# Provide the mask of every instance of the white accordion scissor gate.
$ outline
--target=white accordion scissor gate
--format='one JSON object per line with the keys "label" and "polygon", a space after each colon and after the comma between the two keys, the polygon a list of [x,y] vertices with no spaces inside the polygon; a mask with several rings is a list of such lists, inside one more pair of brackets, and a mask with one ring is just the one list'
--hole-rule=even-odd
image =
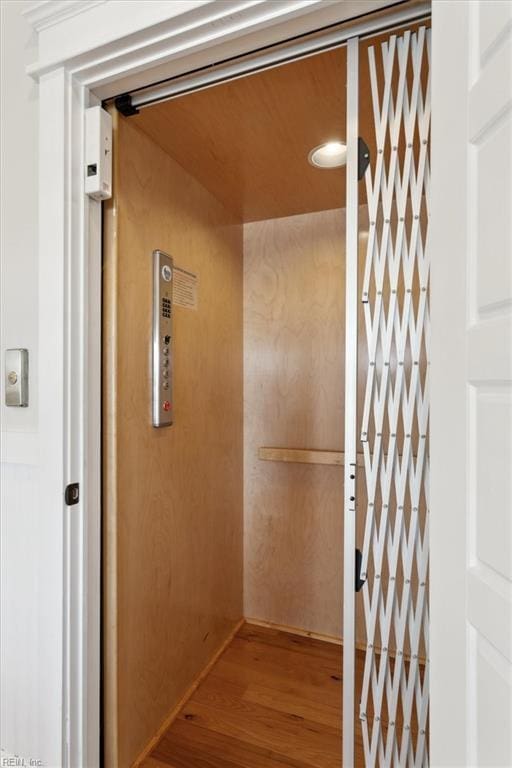
{"label": "white accordion scissor gate", "polygon": [[[360,333],[365,333],[368,358],[363,403],[351,403],[358,416],[358,451],[363,453],[364,468],[357,484],[361,491],[351,512],[364,524],[361,547],[358,601],[363,601],[364,631],[359,626],[357,634],[365,637],[363,680],[355,688],[355,701],[366,766],[428,766],[427,744],[429,691],[428,668],[428,544],[429,286],[429,255],[427,245],[429,208],[430,56],[430,30],[424,26],[400,33],[367,48],[369,84],[375,136],[361,136],[369,147],[371,160],[364,174],[368,220],[368,235],[360,299],[362,304]],[[349,332],[358,333],[356,316]],[[360,79],[359,104],[365,98]],[[347,250],[347,260],[357,258]],[[347,227],[351,226],[347,204]],[[347,368],[356,364],[347,358]]]}

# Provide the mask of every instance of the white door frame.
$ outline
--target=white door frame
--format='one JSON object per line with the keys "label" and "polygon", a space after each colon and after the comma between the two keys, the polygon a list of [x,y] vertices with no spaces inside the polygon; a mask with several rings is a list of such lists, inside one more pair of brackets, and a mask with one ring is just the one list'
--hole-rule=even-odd
{"label": "white door frame", "polygon": [[[47,703],[61,712],[62,735],[59,766],[99,766],[100,572],[101,230],[101,205],[84,196],[83,151],[84,109],[100,100],[154,81],[164,74],[178,74],[389,5],[388,0],[274,0],[195,0],[110,2],[98,1],[67,3],[54,1],[33,3],[25,14],[38,34],[40,59],[28,71],[39,83],[39,320],[40,356],[39,399],[41,455],[41,513],[48,519],[42,548],[52,553],[41,592],[52,604],[54,616],[61,619],[41,638],[40,659],[62,659],[62,677],[52,674],[48,682]],[[69,482],[80,482],[80,504],[65,507],[62,491]]]}

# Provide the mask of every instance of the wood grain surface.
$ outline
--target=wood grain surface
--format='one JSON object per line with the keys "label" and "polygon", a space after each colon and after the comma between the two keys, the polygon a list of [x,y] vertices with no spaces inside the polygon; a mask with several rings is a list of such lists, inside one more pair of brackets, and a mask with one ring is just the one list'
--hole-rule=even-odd
{"label": "wood grain surface", "polygon": [[307,162],[310,150],[322,143],[336,139],[345,140],[346,49],[340,48],[229,82],[144,109],[132,119],[244,222],[336,208],[344,205],[345,187],[345,169],[317,169]]}
{"label": "wood grain surface", "polygon": [[[344,439],[344,359],[345,213],[343,209],[244,224],[244,540],[245,616],[337,637],[342,637],[343,537],[343,471],[339,466],[259,461],[259,449],[268,445],[341,453]],[[361,333],[360,353],[361,367],[360,390],[363,395],[365,350]],[[361,248],[365,242],[365,212],[362,208]],[[358,620],[359,640],[364,641],[363,625]]]}
{"label": "wood grain surface", "polygon": [[[115,197],[106,213],[104,280],[104,577],[105,757],[108,768],[128,768],[148,743],[177,702],[242,616],[242,226],[225,208],[130,121],[118,117],[114,140],[115,160]],[[198,309],[174,308],[174,427],[155,430],[151,425],[151,358],[152,250],[160,248],[174,257],[176,264],[199,274],[200,290]]]}
{"label": "wood grain surface", "polygon": [[[346,48],[342,47],[314,55],[158,104],[144,109],[131,119],[138,125],[243,221],[254,221],[338,208],[345,206],[345,168],[319,169],[309,165],[308,156],[312,149],[323,143],[334,140],[346,141],[346,93],[347,79]],[[375,45],[379,59],[381,43],[390,37],[388,33],[361,41],[360,64],[359,134],[367,143],[373,159],[377,152],[368,65],[368,46]],[[366,202],[365,186],[360,184],[360,203]],[[380,75],[381,64],[379,60],[376,66]]]}
{"label": "wood grain surface", "polygon": [[295,463],[316,464],[340,466],[344,466],[344,454],[340,451],[324,451],[320,450],[265,447],[261,447],[258,451],[258,459],[268,461],[279,461],[289,463]]}
{"label": "wood grain surface", "polygon": [[[287,768],[341,768],[341,752],[342,650],[340,646],[271,629],[245,625],[238,634],[151,754],[151,758],[174,768]],[[148,761],[141,768],[156,768]]]}
{"label": "wood grain surface", "polygon": [[[278,768],[342,768],[342,704],[343,690],[342,669],[343,647],[330,642],[301,636],[273,628],[245,624],[240,630],[167,730],[140,768]],[[354,748],[354,768],[365,768],[360,722],[356,717]],[[364,667],[364,653],[356,650],[355,663],[356,690],[361,689]],[[380,721],[384,740],[388,729],[388,714],[383,710]],[[394,717],[395,726],[400,731],[403,725],[403,717],[400,709]],[[417,740],[418,725],[414,717],[411,723],[411,737]],[[374,717],[370,701],[366,717]]]}

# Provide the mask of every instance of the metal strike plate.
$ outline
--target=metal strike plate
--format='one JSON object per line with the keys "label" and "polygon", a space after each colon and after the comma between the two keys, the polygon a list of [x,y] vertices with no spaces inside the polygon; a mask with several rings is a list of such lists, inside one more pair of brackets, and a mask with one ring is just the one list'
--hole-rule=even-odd
{"label": "metal strike plate", "polygon": [[15,407],[28,407],[28,349],[18,348],[16,349],[7,349],[5,355],[5,402],[6,406]]}
{"label": "metal strike plate", "polygon": [[356,511],[356,504],[357,462],[351,462],[349,465],[348,479],[347,477],[348,482],[347,487],[348,491],[349,509]]}
{"label": "metal strike plate", "polygon": [[172,378],[173,374],[172,336],[172,317],[173,313],[172,298],[173,274],[173,260],[169,255],[156,249],[153,253],[153,395],[152,422],[154,427],[162,427],[171,426],[173,422]]}

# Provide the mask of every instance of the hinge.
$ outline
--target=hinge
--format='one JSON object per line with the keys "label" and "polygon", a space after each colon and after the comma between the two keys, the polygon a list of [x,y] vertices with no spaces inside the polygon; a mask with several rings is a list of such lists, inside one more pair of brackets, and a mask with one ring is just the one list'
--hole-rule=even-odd
{"label": "hinge", "polygon": [[366,580],[361,578],[362,552],[356,548],[355,553],[355,591],[359,592],[363,586]]}
{"label": "hinge", "polygon": [[358,180],[362,179],[369,165],[370,161],[370,151],[367,145],[363,139],[360,136],[358,139]]}
{"label": "hinge", "polygon": [[116,109],[124,116],[131,116],[139,113],[139,109],[133,105],[132,100],[132,95],[128,93],[120,96],[116,97],[114,101]]}
{"label": "hinge", "polygon": [[71,506],[77,504],[79,501],[79,483],[72,483],[66,486],[64,497],[66,505]]}

